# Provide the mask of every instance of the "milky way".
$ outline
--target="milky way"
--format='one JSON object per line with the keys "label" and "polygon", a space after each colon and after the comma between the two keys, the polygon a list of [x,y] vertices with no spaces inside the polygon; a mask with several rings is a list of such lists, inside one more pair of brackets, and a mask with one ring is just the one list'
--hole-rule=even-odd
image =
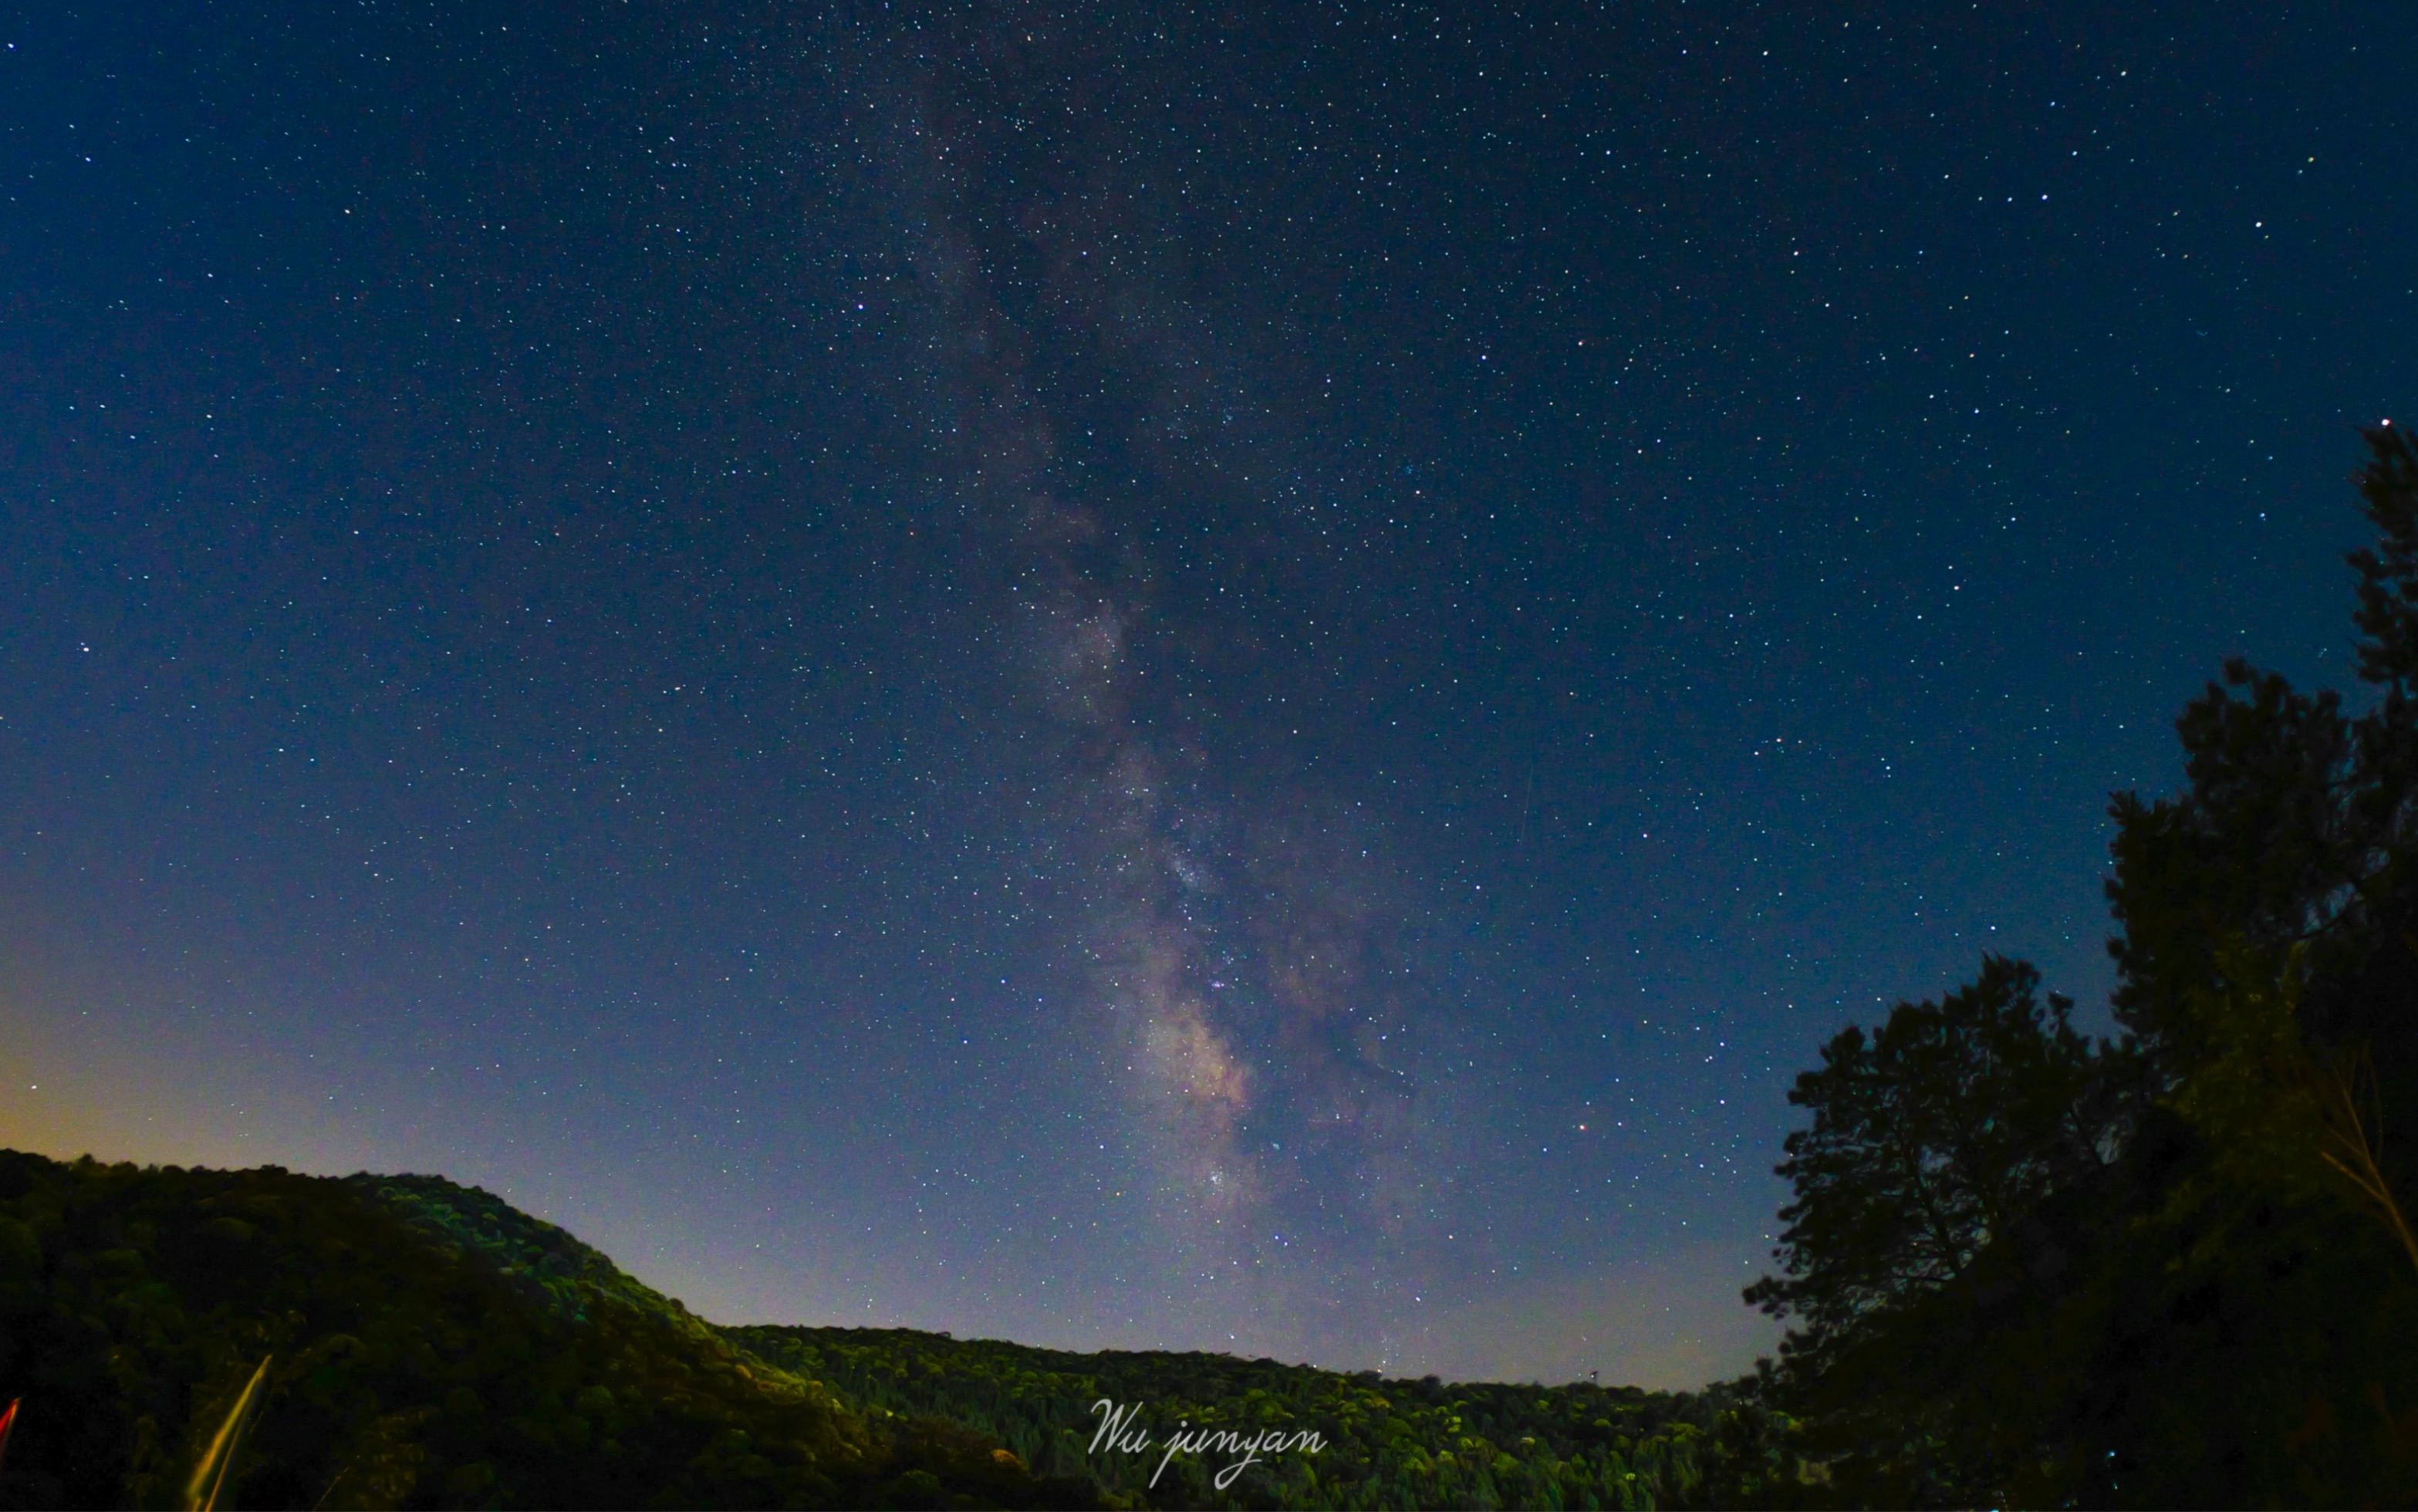
{"label": "milky way", "polygon": [[[1242,1288],[1232,1306],[1299,1331],[1360,1330],[1411,1300],[1432,1274],[1466,1175],[1469,1132],[1491,1116],[1492,1057],[1456,1030],[1466,1015],[1421,983],[1385,880],[1396,867],[1381,819],[1263,752],[1225,750],[1215,693],[1224,657],[1214,612],[1164,601],[1166,515],[1223,514],[1272,477],[1300,477],[1312,460],[1267,410],[1248,356],[1219,344],[1207,318],[1151,279],[1135,187],[1097,157],[1062,159],[1028,201],[1004,206],[1005,245],[984,244],[983,125],[943,106],[945,69],[919,77],[901,169],[928,176],[915,252],[940,359],[941,424],[955,440],[936,486],[956,511],[999,614],[999,677],[1034,712],[1046,777],[1033,801],[1032,845],[1054,862],[1034,876],[1068,900],[1052,942],[1070,973],[1054,1074],[1114,1088],[1126,1160],[1185,1280]],[[1111,447],[1032,381],[1039,346],[1060,364],[1055,388],[1114,389],[1126,403]],[[1035,53],[1012,15],[967,49],[1001,69],[1061,67],[1062,38]],[[1017,321],[986,270],[1018,258],[1032,265]],[[1089,479],[1073,455],[1113,451],[1128,476]],[[1207,696],[1170,695],[1186,682],[1209,688]]]}

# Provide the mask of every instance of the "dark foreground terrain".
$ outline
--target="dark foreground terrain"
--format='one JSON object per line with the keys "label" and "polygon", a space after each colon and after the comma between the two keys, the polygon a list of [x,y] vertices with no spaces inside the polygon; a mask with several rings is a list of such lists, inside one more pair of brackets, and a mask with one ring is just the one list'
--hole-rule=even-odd
{"label": "dark foreground terrain", "polygon": [[[1734,1395],[1395,1381],[1201,1353],[1071,1353],[903,1331],[715,1326],[626,1275],[595,1249],[484,1193],[429,1177],[310,1178],[273,1168],[230,1171],[61,1162],[0,1151],[0,1397],[23,1401],[0,1473],[0,1507],[176,1505],[264,1356],[269,1367],[219,1505],[251,1507],[1686,1505],[1736,1504],[1800,1489],[1785,1421]],[[1292,1445],[1214,1485],[1239,1452],[1181,1453],[1161,1471],[1165,1435],[1179,1425],[1276,1436]],[[1151,1450],[1090,1452],[1100,1397],[1137,1405]]]}

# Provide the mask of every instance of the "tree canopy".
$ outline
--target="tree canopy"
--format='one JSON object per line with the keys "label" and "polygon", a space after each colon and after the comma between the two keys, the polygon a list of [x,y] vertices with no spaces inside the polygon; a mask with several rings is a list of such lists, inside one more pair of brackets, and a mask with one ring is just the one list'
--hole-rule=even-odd
{"label": "tree canopy", "polygon": [[2033,967],[1993,955],[1975,983],[1934,1003],[1901,1004],[1871,1036],[1852,1026],[1822,1048],[1823,1066],[1799,1076],[1789,1101],[1813,1111],[1813,1126],[1789,1137],[1780,1172],[1794,1183],[1798,1198],[1781,1212],[1787,1278],[1761,1281],[1747,1296],[1780,1317],[1798,1316],[1818,1339],[1924,1292],[1967,1279],[1977,1260],[2049,1192],[2105,1164],[2117,1132],[2100,1053],[2070,1025],[2072,1000],[2053,995],[2043,1007]]}
{"label": "tree canopy", "polygon": [[2418,780],[2418,453],[2403,429],[2379,427],[2358,483],[2376,542],[2352,554],[2361,710],[2234,659],[2177,720],[2187,784],[2173,796],[2115,795],[2109,878],[2120,1041],[2087,1044],[2027,965],[1993,956],[1972,984],[1934,1002],[1899,1004],[1877,1029],[1843,1031],[1790,1093],[1813,1122],[1788,1140],[1781,1272],[1747,1295],[1796,1325],[1765,1384],[1771,1400],[1805,1416],[1809,1452],[1829,1459],[1839,1500],[1860,1504],[2215,1504],[2406,1502],[2418,1498],[2418,1246],[2409,1221],[2412,1162],[2384,1133],[2418,1117],[2418,873],[2411,867]]}

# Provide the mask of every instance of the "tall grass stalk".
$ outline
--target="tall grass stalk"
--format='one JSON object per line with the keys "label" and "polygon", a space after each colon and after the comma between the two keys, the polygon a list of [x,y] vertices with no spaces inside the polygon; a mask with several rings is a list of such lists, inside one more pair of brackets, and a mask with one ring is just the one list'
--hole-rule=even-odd
{"label": "tall grass stalk", "polygon": [[2326,1163],[2349,1181],[2372,1206],[2403,1246],[2414,1268],[2418,1268],[2418,1241],[2382,1169],[2382,1115],[2374,1072],[2364,1053],[2327,1058],[2315,1079],[2327,1137],[2321,1154]]}
{"label": "tall grass stalk", "polygon": [[227,1414],[197,1464],[187,1486],[184,1501],[186,1512],[215,1512],[230,1468],[237,1457],[274,1355],[265,1356]]}

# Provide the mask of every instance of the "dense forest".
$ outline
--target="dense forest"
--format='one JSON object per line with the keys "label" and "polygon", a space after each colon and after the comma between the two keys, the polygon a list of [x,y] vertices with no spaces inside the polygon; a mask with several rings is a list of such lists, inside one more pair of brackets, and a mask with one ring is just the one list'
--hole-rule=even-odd
{"label": "dense forest", "polygon": [[[1105,1501],[1154,1505],[1626,1507],[1734,1504],[1766,1500],[1798,1474],[1788,1422],[1731,1388],[1680,1396],[1582,1384],[1552,1387],[1382,1379],[1214,1354],[1110,1352],[1082,1354],[900,1331],[755,1326],[727,1333],[757,1355],[829,1384],[849,1399],[910,1416],[939,1416],[992,1434],[1035,1470],[1097,1484]],[[1274,1454],[1220,1491],[1215,1477],[1243,1456],[1234,1452],[1180,1455],[1162,1465],[1163,1445],[1140,1454],[1092,1444],[1104,1420],[1094,1405],[1104,1399],[1142,1409],[1160,1441],[1177,1428],[1318,1434],[1318,1451]]]}
{"label": "dense forest", "polygon": [[[1444,1506],[2406,1504],[2418,1500],[2418,1256],[2406,1142],[2386,1144],[2418,1104],[2418,454],[2400,430],[2379,429],[2359,484],[2377,541],[2354,555],[2359,707],[2234,662],[2179,719],[2187,787],[2170,798],[2116,797],[2110,877],[2119,1038],[2090,1040],[2024,962],[1992,956],[1967,986],[1837,1034],[1789,1093],[1808,1120],[1787,1141],[1780,1269],[1746,1294],[1790,1327],[1780,1355],[1748,1378],[1694,1394],[1391,1380],[1206,1354],[1060,1352],[896,1331],[710,1325],[556,1228],[440,1179],[137,1168],[0,1153],[0,1403],[23,1399],[0,1457],[0,1506]],[[1102,1399],[1133,1405],[1151,1445],[1100,1438]],[[1167,1457],[1174,1430],[1231,1436]]]}

